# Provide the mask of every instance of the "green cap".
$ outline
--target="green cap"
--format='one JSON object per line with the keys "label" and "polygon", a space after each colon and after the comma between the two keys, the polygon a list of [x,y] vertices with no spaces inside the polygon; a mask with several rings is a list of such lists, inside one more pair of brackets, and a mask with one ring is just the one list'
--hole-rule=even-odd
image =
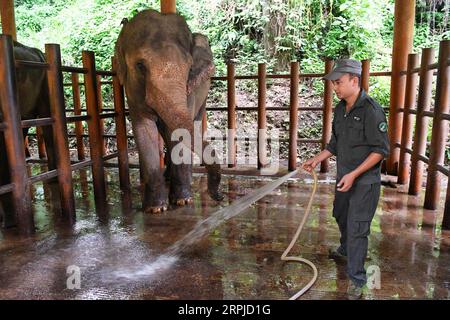
{"label": "green cap", "polygon": [[345,74],[350,73],[358,75],[361,75],[362,70],[362,66],[361,62],[356,60],[350,59],[340,59],[335,61],[335,67],[332,72],[331,72],[323,77],[323,79],[330,80],[334,81],[335,80],[339,79],[341,77]]}

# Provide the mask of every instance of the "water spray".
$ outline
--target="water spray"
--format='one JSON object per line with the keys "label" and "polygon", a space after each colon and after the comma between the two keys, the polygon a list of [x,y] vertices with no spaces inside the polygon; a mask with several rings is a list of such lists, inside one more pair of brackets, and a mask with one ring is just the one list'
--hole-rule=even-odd
{"label": "water spray", "polygon": [[[264,197],[278,187],[298,173],[299,168],[289,173],[240,198],[231,204],[215,212],[209,217],[197,223],[193,230],[180,239],[171,246],[152,263],[148,265],[144,268],[140,268],[134,272],[121,271],[116,272],[116,276],[132,279],[144,276],[151,276],[156,272],[167,268],[175,262],[183,251],[200,240],[225,221],[230,219],[244,211],[252,204]],[[302,220],[293,238],[281,257],[281,261],[288,261],[304,263],[311,267],[313,271],[313,278],[307,285],[290,298],[291,301],[297,299],[310,289],[317,279],[318,273],[316,266],[310,261],[304,258],[292,256],[287,256],[298,239],[310,213],[314,196],[317,188],[317,174],[313,171],[308,173],[312,176],[314,180],[310,198]]]}

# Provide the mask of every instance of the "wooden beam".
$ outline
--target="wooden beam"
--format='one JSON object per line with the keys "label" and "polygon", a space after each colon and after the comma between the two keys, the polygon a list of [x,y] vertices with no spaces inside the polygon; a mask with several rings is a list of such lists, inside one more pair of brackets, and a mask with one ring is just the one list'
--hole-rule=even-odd
{"label": "wooden beam", "polygon": [[[330,140],[332,132],[332,127],[333,105],[333,93],[332,82],[329,80],[324,80],[323,108],[323,125],[322,138],[321,149],[324,150],[327,144]],[[325,60],[325,75],[331,72],[333,68],[334,64],[334,60]],[[321,163],[320,172],[324,173],[328,172],[329,168],[329,159],[326,159]]]}
{"label": "wooden beam", "polygon": [[83,67],[88,71],[84,78],[87,113],[90,117],[88,125],[90,152],[90,157],[92,161],[92,172],[94,188],[94,195],[97,212],[101,214],[106,207],[106,190],[104,166],[104,162],[102,157],[103,145],[103,138],[100,129],[100,119],[98,107],[97,84],[94,52],[90,51],[82,51],[82,57]]}
{"label": "wooden beam", "polygon": [[289,171],[293,171],[297,168],[298,132],[298,108],[299,100],[298,96],[299,92],[299,63],[296,61],[291,62],[290,79],[290,111],[289,134],[289,154],[288,167]]}
{"label": "wooden beam", "polygon": [[369,86],[370,68],[370,60],[366,59],[361,61],[362,63],[362,69],[361,82],[361,86],[365,91],[367,94],[369,91]]}
{"label": "wooden beam", "polygon": [[420,157],[426,155],[426,147],[428,127],[429,120],[428,117],[424,117],[423,113],[430,110],[431,106],[432,91],[433,71],[428,69],[428,65],[432,63],[434,59],[434,48],[425,48],[422,50],[420,78],[417,107],[416,120],[413,143],[413,153],[411,159],[411,173],[409,185],[409,195],[418,195],[422,187],[422,183],[424,164]]}
{"label": "wooden beam", "polygon": [[68,143],[67,122],[65,114],[65,105],[63,81],[63,74],[61,70],[62,63],[61,56],[61,51],[59,45],[55,44],[45,44],[45,54],[49,67],[47,70],[47,80],[49,89],[50,105],[50,109],[52,117],[55,121],[52,127],[53,131],[54,142],[56,157],[56,164],[58,172],[58,180],[61,202],[61,211],[64,219],[72,225],[76,222],[76,217],[71,167],[69,146]]}
{"label": "wooden beam", "polygon": [[266,76],[266,63],[259,63],[258,66],[258,130],[257,147],[258,169],[261,169],[267,165],[267,127],[266,104],[267,91]]}
{"label": "wooden beam", "polygon": [[407,69],[408,54],[412,51],[415,15],[415,0],[395,0],[394,25],[393,47],[392,66],[391,84],[390,95],[389,130],[390,147],[391,145],[390,154],[386,162],[387,168],[387,172],[396,176],[400,153],[400,149],[396,147],[396,143],[400,143],[402,130],[402,114],[397,111],[404,106],[404,102],[406,85],[406,75],[401,73]]}
{"label": "wooden beam", "polygon": [[7,34],[12,36],[13,40],[17,40],[14,9],[14,0],[1,0],[0,2],[1,22],[2,28],[2,32],[3,34]]}
{"label": "wooden beam", "polygon": [[161,0],[161,13],[176,13],[176,0]]}
{"label": "wooden beam", "polygon": [[228,139],[227,143],[228,153],[228,167],[233,169],[236,165],[236,156],[237,148],[235,140],[236,136],[236,97],[235,93],[236,89],[235,80],[235,66],[231,63],[227,63],[227,98],[228,132]]}
{"label": "wooden beam", "polygon": [[449,134],[449,126],[447,121],[442,121],[441,115],[449,112],[450,96],[450,66],[448,62],[450,57],[450,40],[444,40],[440,42],[439,55],[439,64],[436,85],[436,91],[434,112],[432,134],[431,140],[429,162],[424,207],[424,208],[434,210],[438,208],[441,188],[442,173],[437,170],[437,165],[444,165],[444,160],[446,144]]}
{"label": "wooden beam", "polygon": [[418,73],[412,73],[411,70],[417,68],[419,65],[419,54],[410,54],[408,58],[408,69],[406,85],[405,104],[404,103],[402,134],[401,146],[403,147],[400,152],[400,158],[398,172],[398,179],[397,183],[402,184],[406,184],[409,180],[409,174],[411,162],[411,155],[405,151],[412,148],[413,124],[413,116],[409,111],[414,109],[416,98],[416,94],[418,79]]}

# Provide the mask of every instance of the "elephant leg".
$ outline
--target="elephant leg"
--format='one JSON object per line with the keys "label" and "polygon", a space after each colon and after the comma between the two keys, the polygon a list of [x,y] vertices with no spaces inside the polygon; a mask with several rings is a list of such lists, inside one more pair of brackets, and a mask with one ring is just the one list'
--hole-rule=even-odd
{"label": "elephant leg", "polygon": [[[224,196],[219,189],[221,179],[220,166],[216,156],[213,164],[206,164],[206,168],[208,177],[208,191],[212,199],[219,201],[223,200]],[[206,112],[206,98],[200,107],[199,111],[195,117],[195,121],[202,121],[204,113]],[[209,147],[209,143],[204,139],[202,142],[203,147],[202,150],[205,150],[206,147]],[[214,152],[215,154],[215,149]]]}
{"label": "elephant leg", "polygon": [[171,203],[176,205],[181,206],[193,203],[191,188],[192,176],[192,165],[188,164],[181,164],[179,165],[172,165],[170,172],[170,191],[169,198]]}
{"label": "elephant leg", "polygon": [[42,128],[42,132],[44,140],[46,152],[47,156],[48,168],[49,171],[55,169],[56,169],[56,160],[54,143],[53,136],[53,131],[52,126],[45,126],[43,127]]}
{"label": "elephant leg", "polygon": [[[208,191],[210,195],[213,200],[220,201],[224,199],[224,197],[222,193],[219,188],[221,179],[220,164],[217,160],[217,157],[214,163],[205,165],[207,172],[207,177]],[[209,143],[207,141],[203,141],[203,150],[207,147],[209,147]]]}
{"label": "elephant leg", "polygon": [[[182,138],[182,143],[188,148],[194,152],[199,152],[199,156],[203,156],[201,150],[196,150],[194,141],[200,137],[195,137],[193,116],[186,107],[187,103],[186,101],[177,101],[175,102],[163,95],[159,95],[156,99],[161,105],[161,107],[155,106],[154,109],[167,128],[170,138],[177,129],[182,129],[187,130],[187,133],[191,136],[190,143],[186,140]],[[219,201],[224,198],[219,189],[220,179],[220,164],[216,155],[214,160],[211,164],[206,163],[206,168],[208,172],[208,183],[209,193],[212,198]],[[203,146],[208,146],[207,142],[203,141]]]}
{"label": "elephant leg", "polygon": [[[186,196],[191,194],[190,190],[192,173],[192,164],[186,164],[174,165],[169,159],[170,171],[169,171],[171,182],[170,181],[171,191],[171,198],[180,200],[180,204],[184,198],[186,204],[192,201],[186,201]],[[223,200],[224,196],[220,190],[221,172],[220,163],[218,159],[215,155],[215,149],[214,151],[214,158],[213,163],[205,164],[208,179],[208,192],[212,199],[218,201]],[[203,140],[202,143],[203,146],[202,151],[206,148],[211,148],[207,141]],[[172,149],[175,145],[171,145],[170,152],[170,156],[172,153]],[[192,151],[196,151],[193,147]],[[181,194],[181,197],[176,197]],[[199,154],[197,155],[201,156],[203,155]],[[189,190],[189,192],[185,191]]]}
{"label": "elephant leg", "polygon": [[170,137],[169,132],[165,126],[159,123],[159,128],[164,139],[166,146],[169,146],[166,158],[166,165],[167,167],[165,173],[166,176],[170,182],[170,186],[169,197],[170,203],[176,205],[181,206],[193,203],[191,188],[192,178],[192,164],[173,164],[171,157],[173,148],[177,143],[172,142]]}
{"label": "elephant leg", "polygon": [[[49,171],[55,169],[56,169],[56,152],[54,144],[53,134],[53,130],[52,126],[42,126],[42,132],[44,140],[47,155],[48,169]],[[41,91],[37,104],[38,113],[40,117],[51,117],[49,95],[48,90],[47,81],[43,81]],[[56,177],[55,179],[51,181],[57,181]]]}
{"label": "elephant leg", "polygon": [[29,128],[23,128],[22,131],[24,140],[25,158],[30,158],[31,156],[29,145],[29,139],[28,134]]}
{"label": "elephant leg", "polygon": [[[192,178],[192,164],[175,164],[171,163],[169,172],[170,176],[170,189],[169,198],[171,203],[180,206],[193,203],[191,188]],[[170,152],[173,150],[170,148]]]}
{"label": "elephant leg", "polygon": [[130,107],[130,114],[133,126],[133,131],[137,145],[140,159],[142,165],[140,169],[144,171],[142,175],[144,180],[144,193],[143,206],[144,212],[153,213],[158,213],[167,210],[167,192],[165,182],[163,169],[160,168],[159,151],[159,138],[157,126],[154,120],[132,111],[133,107]]}
{"label": "elephant leg", "polygon": [[[0,220],[2,220],[2,225],[6,228],[12,227],[16,225],[12,196],[11,192],[1,195],[0,196]],[[3,133],[0,132],[0,186],[8,184],[11,182],[10,176],[10,172],[6,152],[6,147]]]}

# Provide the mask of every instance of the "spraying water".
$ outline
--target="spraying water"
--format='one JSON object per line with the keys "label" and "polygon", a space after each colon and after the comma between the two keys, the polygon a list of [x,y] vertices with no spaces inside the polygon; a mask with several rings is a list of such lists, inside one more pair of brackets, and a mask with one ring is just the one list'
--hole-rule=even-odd
{"label": "spraying water", "polygon": [[143,277],[148,278],[155,274],[166,270],[172,266],[178,259],[178,257],[171,255],[163,254],[159,256],[154,261],[148,264],[142,265],[137,265],[132,269],[120,270],[113,273],[116,278],[121,278],[129,280],[136,280]]}
{"label": "spraying water", "polygon": [[259,200],[278,187],[297,173],[297,169],[276,180],[267,184],[251,193],[243,197],[231,204],[218,210],[209,217],[197,223],[193,230],[180,239],[167,249],[163,254],[159,256],[151,263],[133,270],[124,270],[115,272],[116,276],[128,279],[135,279],[143,277],[147,277],[167,269],[177,261],[182,252],[199,241],[221,224],[239,214],[246,209],[253,203]]}

